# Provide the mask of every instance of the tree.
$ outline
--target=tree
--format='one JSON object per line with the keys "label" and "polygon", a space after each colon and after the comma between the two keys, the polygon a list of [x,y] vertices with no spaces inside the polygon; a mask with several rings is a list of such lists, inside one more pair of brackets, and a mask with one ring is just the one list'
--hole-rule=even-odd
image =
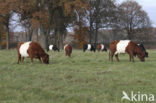
{"label": "tree", "polygon": [[10,45],[10,27],[9,29],[10,22],[10,18],[11,18],[13,13],[15,10],[17,6],[17,0],[2,0],[4,1],[1,0],[0,3],[0,17],[2,25],[6,26],[5,27],[6,35],[6,49],[9,49]]}
{"label": "tree", "polygon": [[78,48],[82,48],[84,43],[85,44],[88,42],[86,41],[88,37],[88,35],[87,35],[89,31],[88,28],[89,27],[87,27],[82,23],[84,22],[78,22],[76,27],[74,29],[74,33],[73,38],[75,41],[73,43],[78,45]]}
{"label": "tree", "polygon": [[3,30],[3,26],[1,22],[0,23],[0,49],[2,49],[2,38]]}
{"label": "tree", "polygon": [[143,9],[142,11],[142,7],[135,1],[128,0],[124,2],[119,6],[117,25],[120,29],[123,29],[127,31],[127,38],[130,39],[130,40],[135,38],[137,36],[133,34],[135,34],[142,31],[139,30],[143,29],[145,30],[146,28],[146,30],[151,27],[151,23],[149,18],[147,14]]}
{"label": "tree", "polygon": [[96,45],[98,36],[98,30],[101,28],[107,28],[111,27],[112,23],[114,22],[116,9],[116,5],[114,0],[89,0],[90,2],[90,8],[88,14],[89,12],[88,17],[89,17],[88,20],[89,18],[90,37],[89,42],[91,43],[92,40],[91,39],[94,34],[94,42]]}
{"label": "tree", "polygon": [[40,43],[44,49],[47,49],[48,47],[48,41],[47,39],[50,31],[49,14],[47,7],[47,0],[19,0],[19,9],[17,11],[20,17],[20,20],[22,24],[26,29],[27,27],[28,34],[29,32],[28,37],[28,41],[31,41],[33,35],[37,35],[38,37],[38,31],[40,31],[40,34],[41,38]]}
{"label": "tree", "polygon": [[81,15],[81,9],[79,8],[84,8],[86,3],[85,4],[86,0],[47,0],[19,0],[20,8],[19,13],[21,16],[21,21],[27,22],[26,23],[26,24],[30,24],[29,27],[31,27],[33,31],[37,29],[41,30],[40,31],[41,37],[41,44],[43,48],[48,48],[48,39],[47,39],[50,33],[54,33],[52,34],[55,35],[55,42],[58,46],[62,45],[63,48],[63,43],[64,35],[66,35],[66,29],[70,24],[74,23],[75,18],[76,18],[75,14],[75,10],[79,12]]}
{"label": "tree", "polygon": [[[61,6],[58,6],[57,10],[53,14],[57,13],[57,15],[52,16],[54,17],[53,21],[55,30],[56,33],[54,34],[56,35],[60,38],[61,37],[62,39],[66,34],[66,28],[72,25],[72,26],[75,25],[80,26],[76,24],[78,23],[76,22],[84,22],[83,19],[84,14],[84,10],[87,9],[88,5],[88,1],[86,0],[61,0],[60,2]],[[63,41],[63,39],[62,40],[58,39],[58,40]],[[63,45],[63,42],[62,43]]]}
{"label": "tree", "polygon": [[18,1],[19,3],[19,10],[18,8],[17,12],[20,18],[20,22],[22,26],[25,30],[26,33],[27,31],[26,35],[27,39],[26,37],[26,41],[30,41],[32,40],[32,36],[35,34],[37,34],[36,31],[37,33],[36,28],[38,31],[39,27],[38,19],[40,19],[37,17],[37,13],[35,12],[39,12],[39,1],[35,0],[31,1],[33,0],[20,0]]}

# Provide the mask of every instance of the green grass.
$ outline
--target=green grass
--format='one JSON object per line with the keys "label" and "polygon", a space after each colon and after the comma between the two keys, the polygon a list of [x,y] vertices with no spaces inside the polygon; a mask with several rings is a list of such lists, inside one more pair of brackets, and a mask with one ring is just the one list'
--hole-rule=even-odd
{"label": "green grass", "polygon": [[[141,93],[152,94],[156,95],[156,81],[155,83],[156,75],[156,50],[149,50],[149,58],[147,58],[145,62],[141,62],[135,57],[135,63],[129,62],[129,57],[127,54],[123,55],[119,55],[120,62],[116,62],[115,57],[113,63],[108,61],[108,53],[104,52],[97,53],[89,52],[84,53],[78,50],[74,50],[71,58],[65,57],[65,53],[63,51],[59,52],[49,52],[50,58],[50,64],[48,65],[44,64],[40,64],[38,60],[34,60],[34,64],[30,62],[30,58],[25,59],[24,63],[17,64],[17,55],[16,50],[12,50],[8,51],[2,49],[0,52],[0,103],[121,103],[122,92],[123,90],[128,93],[132,91],[136,92],[140,91]],[[125,100],[124,103],[133,103]]]}

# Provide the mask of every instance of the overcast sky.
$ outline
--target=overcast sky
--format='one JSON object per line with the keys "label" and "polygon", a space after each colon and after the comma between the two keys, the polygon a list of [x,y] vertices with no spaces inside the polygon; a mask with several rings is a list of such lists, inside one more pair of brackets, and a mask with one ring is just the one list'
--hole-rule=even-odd
{"label": "overcast sky", "polygon": [[[140,4],[138,5],[141,5],[143,9],[144,10],[145,10],[150,18],[154,27],[156,27],[156,0],[133,0],[136,1]],[[125,0],[116,0],[120,3],[122,3],[123,1],[127,1]]]}

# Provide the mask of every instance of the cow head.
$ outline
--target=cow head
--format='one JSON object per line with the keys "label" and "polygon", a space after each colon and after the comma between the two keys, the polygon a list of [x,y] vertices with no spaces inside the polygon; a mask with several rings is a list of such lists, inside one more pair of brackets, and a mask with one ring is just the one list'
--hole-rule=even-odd
{"label": "cow head", "polygon": [[146,50],[143,44],[141,43],[142,44],[138,44],[138,45],[142,52],[145,52],[145,57],[148,57],[148,52],[146,52]]}
{"label": "cow head", "polygon": [[148,52],[145,52],[145,57],[148,57]]}
{"label": "cow head", "polygon": [[137,53],[138,58],[143,62],[145,61],[145,52],[139,52],[141,53]]}
{"label": "cow head", "polygon": [[49,55],[45,53],[45,54],[42,58],[42,59],[45,64],[49,64]]}

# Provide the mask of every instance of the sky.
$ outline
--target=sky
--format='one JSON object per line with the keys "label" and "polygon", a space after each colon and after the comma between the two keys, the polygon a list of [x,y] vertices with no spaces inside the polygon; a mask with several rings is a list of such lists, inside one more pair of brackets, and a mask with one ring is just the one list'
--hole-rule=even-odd
{"label": "sky", "polygon": [[[156,0],[133,0],[137,2],[138,2],[139,5],[141,5],[143,10],[146,11],[148,15],[152,22],[152,26],[156,27]],[[117,2],[122,3],[123,1],[127,1],[125,0],[117,0]]]}

